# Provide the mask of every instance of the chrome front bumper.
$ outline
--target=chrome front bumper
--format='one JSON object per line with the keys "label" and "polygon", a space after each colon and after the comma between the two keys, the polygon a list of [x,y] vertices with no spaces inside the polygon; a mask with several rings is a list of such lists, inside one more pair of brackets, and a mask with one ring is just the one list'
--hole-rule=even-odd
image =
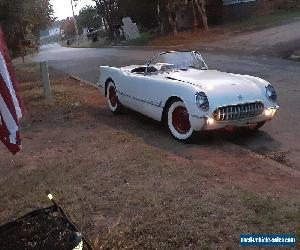
{"label": "chrome front bumper", "polygon": [[279,107],[280,106],[275,105],[275,106],[263,109],[260,115],[253,117],[242,118],[234,120],[219,120],[215,119],[214,114],[214,113],[210,116],[207,115],[203,117],[192,116],[190,119],[191,125],[195,131],[208,130],[212,130],[219,129],[227,127],[242,127],[256,124],[260,122],[272,120],[275,116]]}
{"label": "chrome front bumper", "polygon": [[246,103],[234,105],[224,106],[218,107],[213,113],[213,117],[215,121],[219,122],[236,121],[246,119],[250,119],[261,116],[263,114],[264,110],[264,104],[261,102],[257,101],[257,102]]}

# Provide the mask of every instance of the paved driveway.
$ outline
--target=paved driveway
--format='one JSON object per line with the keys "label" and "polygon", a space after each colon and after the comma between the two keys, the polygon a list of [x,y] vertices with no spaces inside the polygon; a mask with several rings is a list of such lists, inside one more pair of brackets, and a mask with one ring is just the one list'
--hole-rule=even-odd
{"label": "paved driveway", "polygon": [[260,30],[231,35],[230,37],[225,36],[224,39],[216,41],[212,43],[208,44],[208,47],[221,49],[225,51],[238,51],[241,53],[245,53],[269,54],[273,54],[275,55],[289,50],[291,46],[300,47],[299,41],[300,39],[300,21],[298,17],[297,19],[298,21],[291,22],[284,24]]}

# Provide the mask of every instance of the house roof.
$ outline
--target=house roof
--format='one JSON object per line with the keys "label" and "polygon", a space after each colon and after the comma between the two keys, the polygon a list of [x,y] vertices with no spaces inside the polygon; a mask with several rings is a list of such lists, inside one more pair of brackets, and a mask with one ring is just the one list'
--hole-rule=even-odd
{"label": "house roof", "polygon": [[63,22],[64,21],[57,21],[53,22],[50,28],[51,29],[56,28],[60,28]]}

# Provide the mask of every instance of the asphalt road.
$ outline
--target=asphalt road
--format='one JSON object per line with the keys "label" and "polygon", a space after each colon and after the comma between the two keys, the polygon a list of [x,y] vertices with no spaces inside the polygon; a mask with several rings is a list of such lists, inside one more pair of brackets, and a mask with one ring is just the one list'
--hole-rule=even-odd
{"label": "asphalt road", "polygon": [[[223,50],[218,52],[209,50],[203,53],[209,68],[229,72],[252,75],[261,77],[272,83],[277,90],[279,98],[280,111],[277,117],[271,122],[266,124],[259,133],[251,134],[224,135],[227,140],[264,155],[268,154],[281,159],[287,165],[300,170],[300,134],[299,130],[300,118],[300,63],[274,57],[263,56],[259,55],[251,56],[230,53]],[[41,61],[45,60],[49,61],[49,65],[64,72],[77,76],[92,83],[96,83],[98,75],[98,68],[100,65],[119,66],[134,64],[144,64],[146,60],[160,50],[154,49],[112,48],[90,49],[82,49],[62,48],[55,44],[42,47],[40,53],[34,57],[34,61]]]}

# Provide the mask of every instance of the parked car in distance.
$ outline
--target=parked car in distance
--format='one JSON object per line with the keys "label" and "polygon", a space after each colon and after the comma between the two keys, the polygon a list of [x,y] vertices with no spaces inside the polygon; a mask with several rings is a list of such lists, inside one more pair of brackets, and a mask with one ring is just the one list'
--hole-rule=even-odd
{"label": "parked car in distance", "polygon": [[113,113],[117,114],[123,106],[141,113],[155,120],[165,122],[171,134],[179,141],[189,141],[193,136],[195,131],[211,130],[229,127],[247,127],[253,129],[257,129],[261,127],[268,121],[272,120],[278,108],[276,91],[270,83],[258,77],[221,72],[216,70],[209,70],[200,53],[196,51],[172,51],[159,53],[149,60],[146,65],[135,65],[119,68],[104,66],[100,66],[100,73],[98,85],[102,92],[106,96],[109,107]]}

